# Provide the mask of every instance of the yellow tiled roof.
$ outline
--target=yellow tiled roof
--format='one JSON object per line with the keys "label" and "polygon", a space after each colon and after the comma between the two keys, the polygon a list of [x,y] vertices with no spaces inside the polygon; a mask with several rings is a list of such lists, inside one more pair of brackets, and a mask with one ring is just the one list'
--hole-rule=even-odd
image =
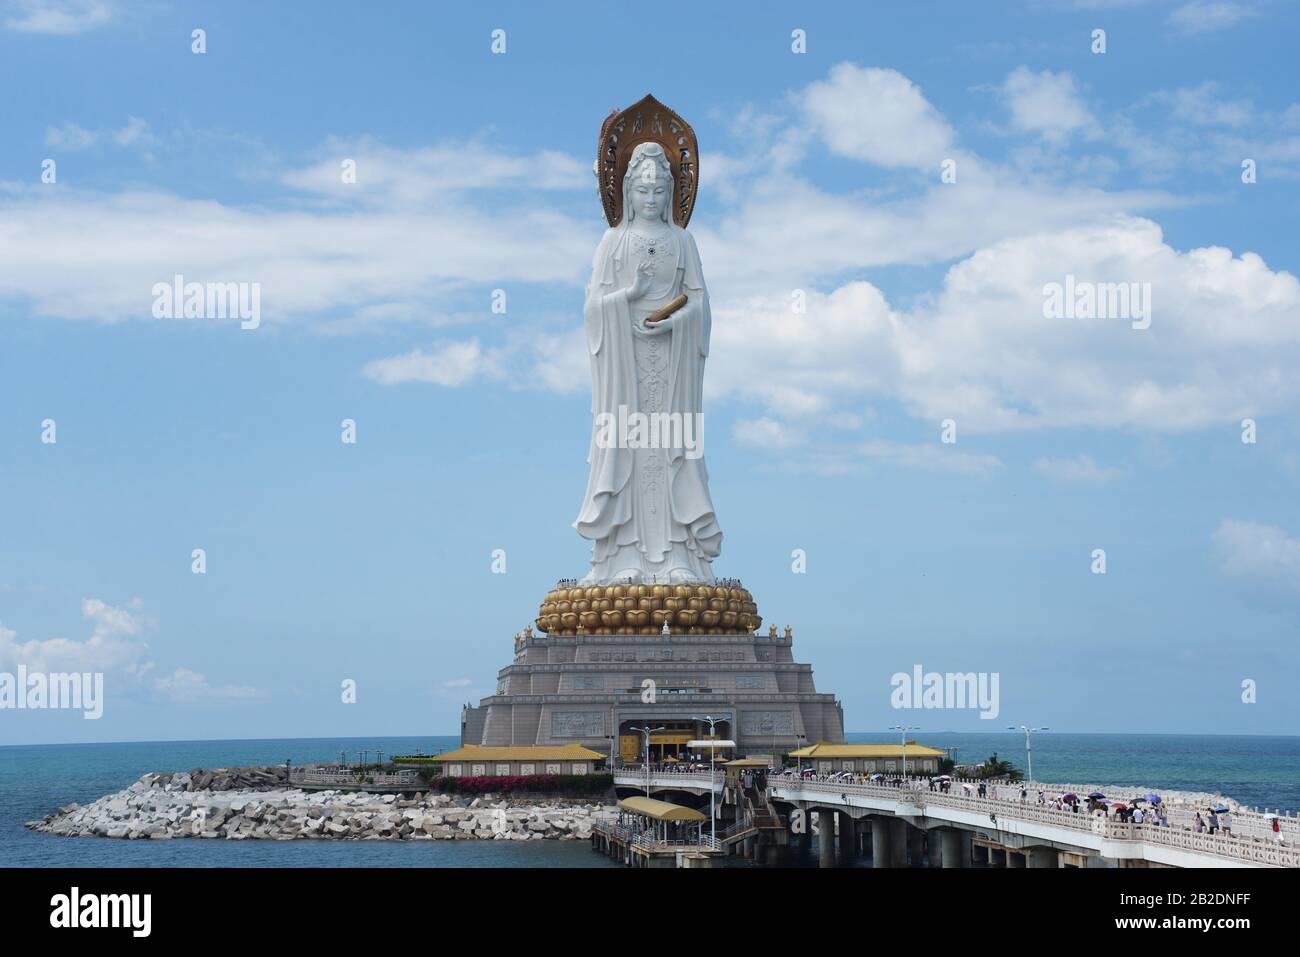
{"label": "yellow tiled roof", "polygon": [[560,746],[495,746],[465,745],[458,749],[431,756],[435,761],[479,761],[483,762],[502,761],[551,761],[604,759],[608,756],[576,743]]}
{"label": "yellow tiled roof", "polygon": [[619,807],[624,810],[659,820],[674,821],[707,821],[707,816],[699,811],[687,807],[645,797],[639,796],[619,800]]}
{"label": "yellow tiled roof", "polygon": [[[833,744],[825,742],[818,743],[789,753],[790,757],[859,759],[872,758],[899,758],[905,754],[902,744]],[[946,752],[910,742],[906,746],[906,756],[910,758],[919,757],[946,757]]]}

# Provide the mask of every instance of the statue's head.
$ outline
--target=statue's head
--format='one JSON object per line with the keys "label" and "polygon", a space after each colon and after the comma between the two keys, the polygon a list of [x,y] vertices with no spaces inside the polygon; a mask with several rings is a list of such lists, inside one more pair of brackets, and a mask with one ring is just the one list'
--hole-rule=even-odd
{"label": "statue's head", "polygon": [[670,164],[662,146],[655,142],[644,142],[635,147],[629,160],[623,183],[624,198],[623,207],[626,222],[641,218],[671,222],[671,210],[674,182]]}

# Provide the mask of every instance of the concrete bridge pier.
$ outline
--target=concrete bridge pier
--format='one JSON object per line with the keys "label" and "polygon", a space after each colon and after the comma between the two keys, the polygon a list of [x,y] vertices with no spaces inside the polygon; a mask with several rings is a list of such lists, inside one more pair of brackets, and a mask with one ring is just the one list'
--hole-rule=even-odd
{"label": "concrete bridge pier", "polygon": [[840,811],[837,815],[838,820],[839,854],[841,866],[847,866],[857,857],[857,830],[856,821],[846,813]]}
{"label": "concrete bridge pier", "polygon": [[940,831],[942,846],[942,868],[959,868],[967,866],[966,856],[963,852],[963,833],[956,828],[945,828]]}
{"label": "concrete bridge pier", "polygon": [[891,842],[892,819],[875,816],[871,816],[870,820],[872,855],[872,868],[882,868],[889,867],[892,849]]}
{"label": "concrete bridge pier", "polygon": [[1059,852],[1055,848],[1039,846],[1034,846],[1026,849],[1026,865],[1031,868],[1056,868],[1060,867],[1059,858]]}
{"label": "concrete bridge pier", "polygon": [[908,864],[912,867],[920,867],[924,865],[924,851],[925,835],[924,831],[917,827],[905,824],[907,839]]}
{"label": "concrete bridge pier", "polygon": [[835,815],[834,811],[817,810],[819,858],[819,868],[835,868]]}
{"label": "concrete bridge pier", "polygon": [[[790,851],[796,857],[801,859],[808,857],[811,853],[811,815],[805,811],[801,811],[797,820],[794,813],[790,814],[791,831],[789,838]],[[796,831],[796,820],[800,821],[802,825],[800,829]]]}
{"label": "concrete bridge pier", "polygon": [[926,832],[926,846],[927,854],[926,867],[933,869],[943,867],[943,835],[947,829],[931,829]]}
{"label": "concrete bridge pier", "polygon": [[890,844],[889,867],[900,868],[905,867],[908,845],[908,839],[907,834],[908,826],[906,822],[900,818],[895,817],[890,820],[891,831],[890,836]]}
{"label": "concrete bridge pier", "polygon": [[1007,862],[1008,855],[1004,848],[998,847],[986,846],[987,862],[989,868],[1002,868],[1007,866]]}

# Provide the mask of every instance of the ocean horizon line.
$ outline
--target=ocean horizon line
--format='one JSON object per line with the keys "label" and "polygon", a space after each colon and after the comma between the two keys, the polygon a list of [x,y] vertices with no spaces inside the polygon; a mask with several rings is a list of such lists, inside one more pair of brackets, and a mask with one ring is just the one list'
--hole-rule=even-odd
{"label": "ocean horizon line", "polygon": [[[458,733],[439,734],[435,733],[412,734],[408,733],[370,733],[357,734],[276,735],[259,737],[168,738],[41,742],[20,744],[12,743],[0,743],[0,749],[22,749],[26,748],[166,744],[205,744],[251,742],[335,740],[361,741],[373,739],[458,738]],[[1086,735],[1121,738],[1154,736],[1196,738],[1214,737],[1233,738],[1298,738],[1300,733],[1280,732],[1123,731],[1044,730],[1035,734],[1044,735]],[[918,741],[925,735],[986,735],[1005,734],[1009,736],[1020,733],[1018,729],[960,730],[951,729],[923,731],[908,740]],[[845,731],[845,737],[870,734],[893,740],[898,736],[895,731],[869,729],[858,731]]]}

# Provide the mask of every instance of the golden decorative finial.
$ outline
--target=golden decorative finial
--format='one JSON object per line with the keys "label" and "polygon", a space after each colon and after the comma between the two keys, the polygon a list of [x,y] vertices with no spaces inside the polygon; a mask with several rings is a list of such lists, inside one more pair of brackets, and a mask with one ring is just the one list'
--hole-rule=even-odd
{"label": "golden decorative finial", "polygon": [[774,623],[769,626],[769,637],[774,638],[778,637],[777,627]]}
{"label": "golden decorative finial", "polygon": [[787,639],[792,637],[792,628],[790,625],[786,625],[784,631],[784,635]]}
{"label": "golden decorative finial", "polygon": [[525,639],[531,639],[533,636],[533,630],[531,625],[525,627],[524,631],[524,635]]}

